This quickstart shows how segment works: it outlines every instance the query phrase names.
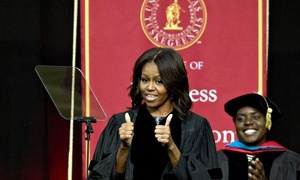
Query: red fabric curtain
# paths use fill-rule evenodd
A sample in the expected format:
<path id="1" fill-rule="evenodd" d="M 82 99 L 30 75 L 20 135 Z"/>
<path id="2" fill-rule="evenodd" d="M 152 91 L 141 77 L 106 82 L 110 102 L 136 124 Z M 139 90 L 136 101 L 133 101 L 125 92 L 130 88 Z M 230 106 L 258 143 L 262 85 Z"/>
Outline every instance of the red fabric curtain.
<path id="1" fill-rule="evenodd" d="M 91 143 L 91 155 L 93 154 L 99 135 L 112 114 L 126 109 L 130 102 L 126 89 L 130 84 L 132 68 L 136 59 L 147 49 L 154 46 L 171 47 L 179 51 L 185 61 L 190 83 L 190 96 L 194 103 L 192 110 L 206 117 L 212 125 L 217 146 L 218 149 L 236 138 L 231 119 L 223 110 L 223 104 L 232 97 L 245 93 L 258 92 L 265 93 L 266 89 L 267 31 L 267 18 L 268 5 L 266 0 L 224 1 L 176 1 L 172 0 L 164 1 L 126 1 L 122 2 L 116 1 L 90 1 L 82 0 L 80 9 L 81 19 L 81 66 L 94 92 L 107 114 L 105 121 L 100 121 L 94 126 L 95 132 L 92 136 Z M 178 15 L 171 17 L 170 10 L 176 11 Z"/>

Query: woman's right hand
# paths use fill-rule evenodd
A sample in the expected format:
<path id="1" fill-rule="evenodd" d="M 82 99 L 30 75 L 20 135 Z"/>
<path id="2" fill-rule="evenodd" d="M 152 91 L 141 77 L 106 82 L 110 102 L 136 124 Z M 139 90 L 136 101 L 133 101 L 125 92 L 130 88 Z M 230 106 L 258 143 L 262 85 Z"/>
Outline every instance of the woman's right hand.
<path id="1" fill-rule="evenodd" d="M 265 172 L 264 167 L 261 161 L 257 158 L 255 160 L 251 162 L 251 166 L 248 167 L 249 172 L 248 176 L 250 180 L 267 180 L 267 178 L 265 176 Z"/>
<path id="2" fill-rule="evenodd" d="M 121 144 L 121 148 L 129 148 L 131 146 L 132 140 L 134 133 L 134 123 L 132 122 L 131 121 L 130 117 L 128 113 L 126 113 L 125 116 L 125 120 L 126 122 L 122 124 L 120 128 L 119 129 L 119 135 L 122 142 Z"/>

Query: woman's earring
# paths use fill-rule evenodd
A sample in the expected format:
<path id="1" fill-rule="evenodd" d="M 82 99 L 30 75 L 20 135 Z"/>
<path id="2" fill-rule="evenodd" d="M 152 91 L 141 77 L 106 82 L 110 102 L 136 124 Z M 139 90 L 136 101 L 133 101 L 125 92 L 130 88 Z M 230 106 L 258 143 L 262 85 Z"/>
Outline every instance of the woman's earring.
<path id="1" fill-rule="evenodd" d="M 173 100 L 174 98 L 174 94 L 171 94 L 171 95 L 170 99 Z"/>

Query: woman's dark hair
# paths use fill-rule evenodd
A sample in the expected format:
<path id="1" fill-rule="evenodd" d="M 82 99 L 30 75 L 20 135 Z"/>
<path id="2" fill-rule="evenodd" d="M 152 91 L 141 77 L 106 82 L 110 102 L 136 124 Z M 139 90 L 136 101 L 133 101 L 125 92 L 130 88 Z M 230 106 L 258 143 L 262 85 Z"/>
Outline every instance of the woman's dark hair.
<path id="1" fill-rule="evenodd" d="M 171 96 L 171 100 L 174 108 L 178 113 L 180 120 L 185 121 L 188 115 L 188 112 L 192 105 L 192 102 L 189 96 L 189 85 L 188 81 L 187 74 L 184 63 L 180 54 L 175 50 L 171 48 L 154 47 L 144 52 L 137 60 L 135 64 L 133 69 L 132 84 L 127 88 L 131 90 L 130 91 L 129 95 L 132 101 L 132 108 L 138 107 L 141 105 L 143 100 L 140 92 L 139 85 L 141 78 L 142 69 L 146 62 L 153 62 L 157 64 L 158 70 L 160 74 L 161 80 L 168 92 Z"/>

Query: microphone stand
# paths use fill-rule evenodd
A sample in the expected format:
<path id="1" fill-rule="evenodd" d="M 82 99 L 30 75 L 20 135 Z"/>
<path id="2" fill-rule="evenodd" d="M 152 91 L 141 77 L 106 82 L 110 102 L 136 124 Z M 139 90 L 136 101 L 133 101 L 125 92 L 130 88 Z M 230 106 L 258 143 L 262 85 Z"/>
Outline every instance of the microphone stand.
<path id="1" fill-rule="evenodd" d="M 96 119 L 93 117 L 86 117 L 78 116 L 74 117 L 74 119 L 77 123 L 78 122 L 85 123 L 86 125 L 86 129 L 85 131 L 86 135 L 85 139 L 87 143 L 87 156 L 86 160 L 87 176 L 88 178 L 89 165 L 90 149 L 90 136 L 91 136 L 90 134 L 94 132 L 92 126 L 91 122 L 92 123 L 96 123 Z"/>

